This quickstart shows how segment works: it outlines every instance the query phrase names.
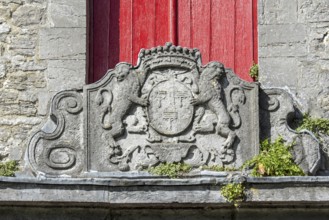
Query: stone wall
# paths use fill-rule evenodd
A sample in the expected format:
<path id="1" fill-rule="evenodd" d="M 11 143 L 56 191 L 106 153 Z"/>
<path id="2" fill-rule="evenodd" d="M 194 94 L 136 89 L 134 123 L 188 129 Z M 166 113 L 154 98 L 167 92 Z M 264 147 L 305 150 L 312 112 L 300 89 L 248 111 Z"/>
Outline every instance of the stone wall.
<path id="1" fill-rule="evenodd" d="M 82 0 L 0 0 L 0 159 L 5 158 L 16 160 L 21 160 L 32 132 L 41 126 L 43 120 L 49 111 L 49 102 L 54 93 L 64 89 L 72 89 L 79 88 L 85 83 L 86 71 L 86 1 Z"/>
<path id="2" fill-rule="evenodd" d="M 260 75 L 260 82 L 265 86 L 284 87 L 288 87 L 297 98 L 304 112 L 308 112 L 317 117 L 324 117 L 329 118 L 329 14 L 329 1 L 325 0 L 259 0 L 259 53 Z"/>

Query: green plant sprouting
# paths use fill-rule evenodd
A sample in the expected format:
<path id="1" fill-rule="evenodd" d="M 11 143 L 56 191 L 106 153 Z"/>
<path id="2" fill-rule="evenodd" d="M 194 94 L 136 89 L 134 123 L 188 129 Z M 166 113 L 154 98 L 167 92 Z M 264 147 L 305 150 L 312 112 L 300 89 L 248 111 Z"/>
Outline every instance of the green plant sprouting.
<path id="1" fill-rule="evenodd" d="M 259 67 L 257 63 L 256 65 L 255 61 L 249 70 L 249 75 L 256 81 L 258 81 L 259 71 Z"/>
<path id="2" fill-rule="evenodd" d="M 297 129 L 297 131 L 302 131 L 300 130 L 306 129 L 314 133 L 314 134 L 318 139 L 321 135 L 321 134 L 325 135 L 329 135 L 329 119 L 323 118 L 314 118 L 307 114 L 306 115 L 305 114 L 301 123 Z"/>
<path id="3" fill-rule="evenodd" d="M 245 197 L 245 191 L 244 193 L 245 187 L 240 183 L 229 183 L 221 188 L 220 193 L 221 191 L 221 194 L 228 202 L 236 204 L 240 202 L 242 202 Z"/>
<path id="4" fill-rule="evenodd" d="M 15 176 L 15 171 L 18 171 L 18 163 L 15 161 L 9 161 L 7 162 L 1 162 L 0 165 L 0 176 L 6 176 L 11 177 Z"/>
<path id="5" fill-rule="evenodd" d="M 163 176 L 167 176 L 171 178 L 177 178 L 182 175 L 191 171 L 192 167 L 190 165 L 182 163 L 162 163 L 154 167 L 149 168 L 148 170 L 151 174 Z"/>
<path id="6" fill-rule="evenodd" d="M 290 144 L 286 145 L 282 137 L 278 137 L 273 143 L 268 142 L 270 140 L 266 140 L 261 143 L 260 154 L 256 156 L 252 159 L 246 162 L 243 166 L 244 168 L 251 167 L 252 171 L 251 175 L 256 177 L 267 176 L 304 176 L 304 173 L 299 166 L 294 163 L 293 158 L 290 151 L 294 144 Z"/>

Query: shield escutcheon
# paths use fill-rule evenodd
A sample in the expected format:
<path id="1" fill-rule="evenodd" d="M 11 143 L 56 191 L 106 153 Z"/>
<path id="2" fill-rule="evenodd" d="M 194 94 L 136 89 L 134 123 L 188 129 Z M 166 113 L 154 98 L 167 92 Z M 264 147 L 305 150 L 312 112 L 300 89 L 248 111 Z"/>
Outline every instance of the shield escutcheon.
<path id="1" fill-rule="evenodd" d="M 192 97 L 192 92 L 187 86 L 180 82 L 174 79 L 163 81 L 155 85 L 152 89 L 149 94 L 149 100 L 148 113 L 149 123 L 152 128 L 161 134 L 166 135 L 177 135 L 183 132 L 188 128 L 192 121 L 194 112 L 194 106 L 190 104 Z"/>

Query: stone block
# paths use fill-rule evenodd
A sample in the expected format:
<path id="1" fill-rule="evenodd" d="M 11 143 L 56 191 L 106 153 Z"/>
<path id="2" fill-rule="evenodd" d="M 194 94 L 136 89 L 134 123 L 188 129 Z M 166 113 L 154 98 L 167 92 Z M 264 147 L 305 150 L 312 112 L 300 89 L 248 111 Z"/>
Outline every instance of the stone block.
<path id="1" fill-rule="evenodd" d="M 329 1 L 325 0 L 298 0 L 298 22 L 303 23 L 312 22 L 322 22 L 324 21 L 329 22 L 329 9 L 328 11 L 329 5 Z"/>
<path id="2" fill-rule="evenodd" d="M 51 96 L 49 94 L 49 90 L 47 87 L 47 90 L 40 90 L 38 93 L 38 115 L 42 115 L 43 116 L 47 114 L 49 110 L 49 104 L 48 104 L 51 98 Z M 51 85 L 51 83 L 48 84 Z"/>
<path id="3" fill-rule="evenodd" d="M 73 0 L 69 1 L 65 0 L 58 0 L 50 3 L 49 8 L 49 14 L 51 22 L 54 27 L 86 27 L 86 5 L 85 1 L 77 0 Z"/>
<path id="4" fill-rule="evenodd" d="M 274 0 L 276 1 L 270 0 L 261 0 L 260 3 L 259 7 L 261 7 L 261 13 L 259 17 L 260 18 L 259 23 L 262 24 L 290 24 L 297 23 L 298 14 L 297 11 L 297 0 Z"/>
<path id="5" fill-rule="evenodd" d="M 293 90 L 295 90 L 297 86 L 297 82 L 299 71 L 298 60 L 293 57 L 275 57 L 271 58 L 265 57 L 259 60 L 260 74 L 259 80 L 263 86 L 268 87 L 288 87 Z"/>
<path id="6" fill-rule="evenodd" d="M 0 35 L 9 33 L 11 29 L 11 28 L 8 24 L 4 23 L 0 24 Z"/>
<path id="7" fill-rule="evenodd" d="M 8 115 L 10 116 L 4 116 L 0 118 L 0 125 L 3 126 L 9 126 L 26 125 L 37 125 L 41 123 L 42 119 L 38 117 L 30 117 L 15 115 L 16 116 L 12 116 Z M 21 134 L 26 138 L 26 134 L 24 133 Z"/>
<path id="8" fill-rule="evenodd" d="M 5 90 L 0 93 L 0 102 L 1 104 L 8 103 L 17 103 L 18 93 L 15 91 Z"/>
<path id="9" fill-rule="evenodd" d="M 39 7 L 35 5 L 24 5 L 20 7 L 13 13 L 12 17 L 13 23 L 14 24 L 17 26 L 26 26 L 31 25 L 40 24 L 41 21 L 44 13 L 45 12 L 45 8 Z"/>
<path id="10" fill-rule="evenodd" d="M 275 45 L 279 44 L 296 43 L 305 42 L 308 36 L 307 29 L 305 24 L 290 24 L 278 25 L 274 25 L 270 24 L 272 25 L 263 25 L 259 26 L 259 45 L 262 46 Z"/>
<path id="11" fill-rule="evenodd" d="M 11 129 L 6 126 L 1 126 L 0 124 L 0 142 L 5 142 L 10 138 L 11 134 Z"/>
<path id="12" fill-rule="evenodd" d="M 31 89 L 40 88 L 44 88 L 47 84 L 45 80 L 44 74 L 39 72 L 17 72 L 15 73 L 10 75 L 8 80 L 5 85 L 5 88 L 11 89 L 15 89 L 21 91 L 25 90 L 29 88 Z"/>
<path id="13" fill-rule="evenodd" d="M 33 36 L 29 35 L 25 36 L 24 35 L 22 36 L 12 36 L 10 40 L 12 40 L 11 41 L 8 48 L 13 56 L 17 55 L 26 56 L 33 56 L 35 55 L 35 51 L 36 43 L 37 39 Z"/>
<path id="14" fill-rule="evenodd" d="M 309 25 L 309 40 L 308 40 L 310 56 L 322 59 L 329 59 L 329 22 L 324 23 L 323 22 Z"/>
<path id="15" fill-rule="evenodd" d="M 259 49 L 259 57 L 304 57 L 308 55 L 308 45 L 305 43 L 284 43 L 280 44 L 273 44 L 265 46 L 260 46 Z"/>
<path id="16" fill-rule="evenodd" d="M 10 17 L 11 16 L 10 9 L 9 7 L 0 6 L 0 23 L 2 23 L 8 20 Z"/>
<path id="17" fill-rule="evenodd" d="M 2 3 L 6 5 L 11 4 L 21 4 L 19 5 L 23 4 L 24 0 L 1 0 L 0 3 Z"/>
<path id="18" fill-rule="evenodd" d="M 46 59 L 50 60 L 55 59 L 63 59 L 61 60 L 70 59 L 85 59 L 86 53 L 86 32 L 85 28 L 44 28 L 40 30 L 39 38 L 40 42 L 39 47 L 40 59 Z"/>
<path id="19" fill-rule="evenodd" d="M 48 68 L 46 72 L 46 76 L 48 81 L 48 87 L 50 92 L 56 92 L 67 89 L 77 89 L 81 88 L 85 83 L 86 73 L 85 60 L 49 60 L 48 63 Z"/>
<path id="20" fill-rule="evenodd" d="M 0 62 L 0 79 L 5 77 L 6 75 L 6 64 L 1 64 Z"/>
<path id="21" fill-rule="evenodd" d="M 302 60 L 300 64 L 300 69 L 301 73 L 298 80 L 298 98 L 305 101 L 310 107 L 310 112 L 318 117 L 326 116 L 329 115 L 327 111 L 327 107 L 322 105 L 326 103 L 326 96 L 321 99 L 321 92 L 325 90 L 328 86 L 329 78 L 329 65 L 328 60 L 314 59 L 307 60 Z"/>
<path id="22" fill-rule="evenodd" d="M 30 103 L 22 102 L 18 103 L 20 104 L 4 104 L 0 106 L 0 115 L 20 115 L 31 116 L 35 116 L 37 112 L 36 106 Z"/>
<path id="23" fill-rule="evenodd" d="M 24 62 L 23 62 L 19 64 L 15 64 L 14 67 L 15 69 L 25 71 L 34 71 L 45 70 L 47 68 L 46 63 L 42 62 L 28 61 Z"/>

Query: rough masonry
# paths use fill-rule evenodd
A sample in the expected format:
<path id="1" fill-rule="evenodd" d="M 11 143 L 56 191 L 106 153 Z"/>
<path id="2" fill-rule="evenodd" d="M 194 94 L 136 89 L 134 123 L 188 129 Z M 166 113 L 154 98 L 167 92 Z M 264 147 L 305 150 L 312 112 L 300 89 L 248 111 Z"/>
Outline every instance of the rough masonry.
<path id="1" fill-rule="evenodd" d="M 49 102 L 54 93 L 64 89 L 77 88 L 85 83 L 85 71 L 86 49 L 85 41 L 86 37 L 86 6 L 85 1 L 75 0 L 0 0 L 0 7 L 0 159 L 8 159 L 21 161 L 23 166 L 24 146 L 28 143 L 31 132 L 39 127 L 41 122 L 48 113 Z"/>

